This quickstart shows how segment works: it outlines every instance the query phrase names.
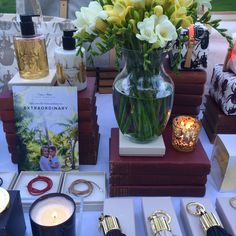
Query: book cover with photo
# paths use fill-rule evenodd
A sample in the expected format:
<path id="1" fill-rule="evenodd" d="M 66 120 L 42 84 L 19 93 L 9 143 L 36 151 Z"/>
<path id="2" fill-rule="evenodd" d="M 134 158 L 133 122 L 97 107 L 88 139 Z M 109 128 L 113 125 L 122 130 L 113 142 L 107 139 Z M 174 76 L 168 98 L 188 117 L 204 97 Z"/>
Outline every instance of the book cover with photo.
<path id="1" fill-rule="evenodd" d="M 14 113 L 17 133 L 16 138 L 16 146 L 19 163 L 18 162 L 19 171 L 23 170 L 44 171 L 68 171 L 79 168 L 79 157 L 78 122 L 77 87 L 58 87 L 36 86 L 14 86 L 13 89 Z"/>

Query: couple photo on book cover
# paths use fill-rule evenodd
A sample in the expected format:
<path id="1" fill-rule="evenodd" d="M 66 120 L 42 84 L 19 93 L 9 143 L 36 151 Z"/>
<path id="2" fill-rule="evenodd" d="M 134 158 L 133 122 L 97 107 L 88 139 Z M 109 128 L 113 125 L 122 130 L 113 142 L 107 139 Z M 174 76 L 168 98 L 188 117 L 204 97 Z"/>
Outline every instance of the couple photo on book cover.
<path id="1" fill-rule="evenodd" d="M 19 160 L 19 170 L 48 171 L 67 171 L 75 169 L 78 169 L 79 164 L 78 133 L 78 118 L 77 91 L 76 87 L 63 87 L 15 86 L 13 88 L 14 110 L 15 120 L 17 132 L 17 143 L 16 147 Z"/>

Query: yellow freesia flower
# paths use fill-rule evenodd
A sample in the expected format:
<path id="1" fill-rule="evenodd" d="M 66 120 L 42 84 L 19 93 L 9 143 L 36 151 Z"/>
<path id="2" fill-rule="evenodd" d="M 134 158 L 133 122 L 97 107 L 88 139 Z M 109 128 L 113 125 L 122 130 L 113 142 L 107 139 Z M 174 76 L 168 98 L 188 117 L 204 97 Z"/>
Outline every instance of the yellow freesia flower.
<path id="1" fill-rule="evenodd" d="M 192 25 L 193 21 L 193 20 L 191 16 L 187 16 L 187 9 L 184 7 L 179 7 L 175 6 L 175 10 L 171 16 L 171 20 L 174 25 L 177 25 L 180 21 L 180 20 L 182 21 L 181 26 L 184 28 L 188 28 L 191 23 Z"/>
<path id="2" fill-rule="evenodd" d="M 104 10 L 107 12 L 108 16 L 108 21 L 114 23 L 114 24 L 116 23 L 121 25 L 122 24 L 122 20 L 124 20 L 130 8 L 125 5 L 122 4 L 122 2 L 118 1 L 113 5 L 106 5 L 104 6 Z"/>
<path id="3" fill-rule="evenodd" d="M 191 6 L 193 4 L 193 0 L 175 0 L 175 3 L 177 7 L 183 7 L 187 8 Z"/>

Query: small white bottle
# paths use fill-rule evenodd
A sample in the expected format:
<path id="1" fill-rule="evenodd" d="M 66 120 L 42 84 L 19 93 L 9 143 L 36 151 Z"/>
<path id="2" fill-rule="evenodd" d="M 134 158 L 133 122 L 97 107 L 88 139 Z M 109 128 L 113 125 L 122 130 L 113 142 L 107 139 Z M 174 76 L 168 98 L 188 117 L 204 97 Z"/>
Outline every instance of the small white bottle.
<path id="1" fill-rule="evenodd" d="M 77 54 L 75 39 L 73 38 L 74 30 L 63 31 L 62 43 L 63 47 L 60 47 L 55 50 L 54 59 L 55 57 L 57 82 L 59 86 L 76 86 L 78 91 L 80 91 L 86 88 L 87 87 L 86 66 L 85 55 L 85 51 L 83 48 L 83 58 Z"/>

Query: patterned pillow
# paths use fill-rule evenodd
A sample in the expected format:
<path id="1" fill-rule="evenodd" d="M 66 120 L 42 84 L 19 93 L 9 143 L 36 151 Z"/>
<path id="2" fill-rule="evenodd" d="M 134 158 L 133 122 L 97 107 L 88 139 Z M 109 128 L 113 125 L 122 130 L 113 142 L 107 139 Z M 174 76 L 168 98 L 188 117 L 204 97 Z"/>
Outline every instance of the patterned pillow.
<path id="1" fill-rule="evenodd" d="M 229 72 L 223 72 L 223 65 L 219 64 L 216 64 L 214 68 L 214 69 L 210 84 L 210 91 L 209 89 L 210 94 L 221 108 L 223 112 L 227 115 L 236 115 L 236 74 Z"/>

